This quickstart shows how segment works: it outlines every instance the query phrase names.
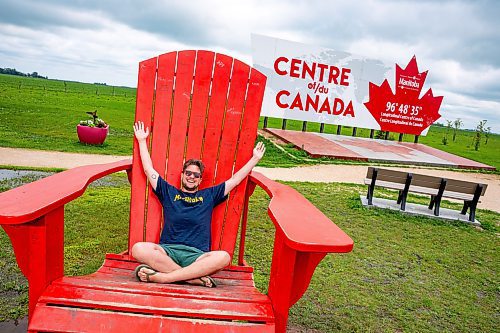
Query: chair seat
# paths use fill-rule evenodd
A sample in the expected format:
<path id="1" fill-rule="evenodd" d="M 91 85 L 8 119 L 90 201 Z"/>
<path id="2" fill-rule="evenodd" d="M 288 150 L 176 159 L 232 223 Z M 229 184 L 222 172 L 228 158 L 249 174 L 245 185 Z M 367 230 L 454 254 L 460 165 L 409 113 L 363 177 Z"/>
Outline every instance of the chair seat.
<path id="1" fill-rule="evenodd" d="M 134 331 L 155 332 L 216 332 L 274 332 L 274 315 L 269 298 L 257 290 L 254 285 L 252 272 L 246 267 L 233 267 L 213 275 L 219 287 L 211 288 L 181 284 L 162 284 L 138 282 L 134 275 L 134 268 L 139 264 L 133 261 L 112 259 L 108 258 L 100 269 L 94 274 L 77 277 L 63 277 L 53 282 L 40 297 L 29 326 L 29 330 L 49 332 L 124 332 L 133 327 Z"/>

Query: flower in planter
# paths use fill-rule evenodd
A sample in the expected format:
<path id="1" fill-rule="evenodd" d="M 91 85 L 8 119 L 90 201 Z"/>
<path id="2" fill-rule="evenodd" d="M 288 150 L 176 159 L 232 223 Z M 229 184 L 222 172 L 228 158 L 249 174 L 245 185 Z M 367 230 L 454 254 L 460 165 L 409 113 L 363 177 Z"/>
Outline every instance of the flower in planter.
<path id="1" fill-rule="evenodd" d="M 85 112 L 90 115 L 94 119 L 84 120 L 80 121 L 79 125 L 84 126 L 92 127 L 105 128 L 107 125 L 107 123 L 97 116 L 97 110 L 96 110 L 92 112 Z"/>
<path id="2" fill-rule="evenodd" d="M 107 123 L 97 116 L 97 110 L 91 112 L 86 112 L 93 118 L 88 120 L 80 121 L 77 127 L 77 134 L 80 142 L 87 144 L 95 145 L 99 145 L 103 144 L 108 134 L 109 127 Z"/>

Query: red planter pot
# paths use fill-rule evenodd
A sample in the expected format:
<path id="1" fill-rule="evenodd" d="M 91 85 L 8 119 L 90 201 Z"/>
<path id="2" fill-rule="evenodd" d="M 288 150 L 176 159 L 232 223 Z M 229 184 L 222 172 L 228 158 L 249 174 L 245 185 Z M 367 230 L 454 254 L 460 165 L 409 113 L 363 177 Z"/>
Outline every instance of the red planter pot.
<path id="1" fill-rule="evenodd" d="M 109 125 L 104 128 L 92 127 L 87 126 L 77 125 L 77 132 L 80 142 L 87 144 L 95 145 L 99 145 L 103 144 L 108 134 Z"/>

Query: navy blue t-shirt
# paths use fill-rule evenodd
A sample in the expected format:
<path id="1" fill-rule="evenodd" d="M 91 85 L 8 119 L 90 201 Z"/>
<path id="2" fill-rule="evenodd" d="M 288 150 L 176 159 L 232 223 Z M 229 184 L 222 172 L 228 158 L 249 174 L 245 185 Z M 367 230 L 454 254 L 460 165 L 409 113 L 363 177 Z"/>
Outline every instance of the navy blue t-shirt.
<path id="1" fill-rule="evenodd" d="M 156 188 L 154 192 L 162 204 L 164 216 L 164 225 L 160 239 L 160 244 L 182 244 L 200 249 L 205 252 L 210 251 L 211 220 L 213 208 L 225 200 L 228 196 L 224 196 L 225 187 L 225 183 L 198 191 L 194 193 L 186 193 L 169 184 L 161 177 L 159 177 Z"/>

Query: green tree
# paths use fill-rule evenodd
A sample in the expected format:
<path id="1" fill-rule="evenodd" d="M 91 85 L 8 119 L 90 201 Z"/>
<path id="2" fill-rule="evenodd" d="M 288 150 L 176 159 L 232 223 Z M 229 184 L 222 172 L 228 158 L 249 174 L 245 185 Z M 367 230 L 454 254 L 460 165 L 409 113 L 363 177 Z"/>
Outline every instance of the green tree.
<path id="1" fill-rule="evenodd" d="M 485 136 L 485 146 L 488 142 L 489 136 L 491 133 L 491 127 L 487 127 L 485 133 L 484 132 Z"/>
<path id="2" fill-rule="evenodd" d="M 446 120 L 447 124 L 445 133 L 442 139 L 442 141 L 443 145 L 447 145 L 448 141 L 448 135 L 451 128 L 452 128 L 453 122 L 449 120 Z"/>
<path id="3" fill-rule="evenodd" d="M 457 118 L 453 123 L 454 128 L 453 129 L 453 142 L 455 142 L 457 133 L 459 129 L 463 126 L 463 123 L 460 118 Z"/>
<path id="4" fill-rule="evenodd" d="M 485 132 L 486 128 L 485 126 L 487 121 L 488 120 L 483 120 L 481 121 L 480 121 L 476 128 L 474 137 L 473 138 L 473 145 L 475 150 L 478 151 L 480 147 L 481 138 Z"/>

